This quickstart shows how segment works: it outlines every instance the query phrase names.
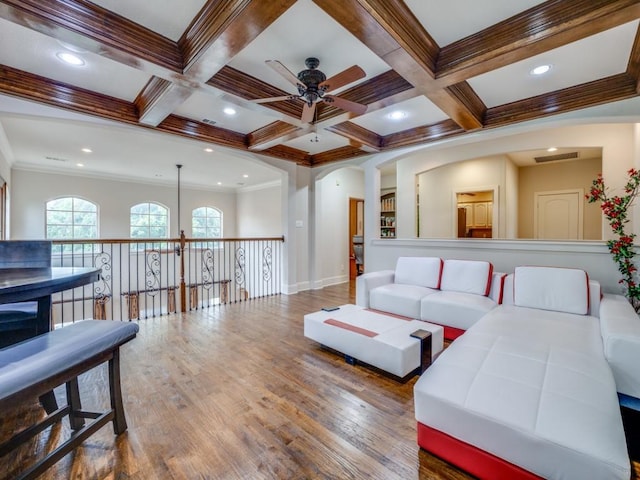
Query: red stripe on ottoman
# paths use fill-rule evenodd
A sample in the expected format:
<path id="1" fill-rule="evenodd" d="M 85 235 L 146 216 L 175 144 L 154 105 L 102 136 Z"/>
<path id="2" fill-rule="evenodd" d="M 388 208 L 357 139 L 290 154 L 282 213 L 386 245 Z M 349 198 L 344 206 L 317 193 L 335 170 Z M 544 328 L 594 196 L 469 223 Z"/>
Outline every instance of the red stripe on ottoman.
<path id="1" fill-rule="evenodd" d="M 324 323 L 341 328 L 363 335 L 370 337 L 374 337 L 378 335 L 378 333 L 359 327 L 345 323 L 335 319 L 326 319 Z"/>
<path id="2" fill-rule="evenodd" d="M 368 308 L 364 310 L 367 311 L 394 318 L 407 321 L 411 321 L 415 319 L 408 317 L 400 315 L 373 309 Z"/>

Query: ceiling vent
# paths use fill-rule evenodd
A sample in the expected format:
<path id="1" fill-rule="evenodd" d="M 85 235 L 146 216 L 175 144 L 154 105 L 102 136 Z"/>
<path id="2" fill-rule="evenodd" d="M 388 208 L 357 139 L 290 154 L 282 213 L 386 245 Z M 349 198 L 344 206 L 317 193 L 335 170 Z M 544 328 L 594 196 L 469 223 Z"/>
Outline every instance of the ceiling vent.
<path id="1" fill-rule="evenodd" d="M 544 163 L 554 161 L 563 160 L 574 159 L 578 158 L 578 152 L 571 152 L 567 153 L 564 153 L 552 155 L 544 156 L 534 157 L 535 163 Z"/>
<path id="2" fill-rule="evenodd" d="M 210 125 L 215 125 L 216 123 L 216 121 L 205 118 L 201 121 L 204 123 Z"/>
<path id="3" fill-rule="evenodd" d="M 46 156 L 45 159 L 60 162 L 67 162 L 67 159 L 60 158 L 58 157 Z"/>

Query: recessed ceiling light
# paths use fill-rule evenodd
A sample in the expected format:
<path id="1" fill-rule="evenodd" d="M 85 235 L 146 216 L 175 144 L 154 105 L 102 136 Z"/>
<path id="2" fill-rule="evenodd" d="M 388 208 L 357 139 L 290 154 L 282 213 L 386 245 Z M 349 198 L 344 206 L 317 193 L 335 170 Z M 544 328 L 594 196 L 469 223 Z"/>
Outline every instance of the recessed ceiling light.
<path id="1" fill-rule="evenodd" d="M 87 153 L 92 153 L 92 150 L 89 148 L 82 148 L 82 150 L 81 148 L 82 152 Z"/>
<path id="2" fill-rule="evenodd" d="M 56 54 L 59 59 L 70 65 L 77 66 L 81 66 L 85 64 L 85 61 L 77 55 L 67 52 L 60 52 Z"/>
<path id="3" fill-rule="evenodd" d="M 399 111 L 394 111 L 388 114 L 388 118 L 392 120 L 400 120 L 404 118 L 406 118 L 407 114 L 406 112 L 397 110 Z"/>
<path id="4" fill-rule="evenodd" d="M 209 153 L 213 152 L 213 149 L 211 148 L 205 148 L 204 151 Z"/>
<path id="5" fill-rule="evenodd" d="M 243 178 L 247 178 L 250 176 L 247 174 L 243 174 Z"/>
<path id="6" fill-rule="evenodd" d="M 547 149 L 547 152 L 553 152 L 557 151 L 557 148 L 555 147 L 551 147 Z"/>
<path id="7" fill-rule="evenodd" d="M 79 167 L 84 167 L 84 164 L 82 163 L 77 163 L 76 165 Z"/>
<path id="8" fill-rule="evenodd" d="M 546 73 L 551 69 L 551 65 L 546 64 L 544 65 L 540 65 L 534 68 L 530 71 L 530 74 L 535 75 L 542 75 Z"/>
<path id="9" fill-rule="evenodd" d="M 231 116 L 236 114 L 236 110 L 230 107 L 225 107 L 227 108 L 224 108 L 223 112 L 227 115 Z"/>
<path id="10" fill-rule="evenodd" d="M 222 182 L 217 182 L 217 185 L 222 185 Z"/>

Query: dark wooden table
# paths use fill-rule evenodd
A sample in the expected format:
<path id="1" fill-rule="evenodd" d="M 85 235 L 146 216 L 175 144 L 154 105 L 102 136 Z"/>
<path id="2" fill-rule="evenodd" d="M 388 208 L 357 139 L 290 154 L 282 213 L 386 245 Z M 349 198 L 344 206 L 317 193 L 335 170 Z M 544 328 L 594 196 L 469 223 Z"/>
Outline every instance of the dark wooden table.
<path id="1" fill-rule="evenodd" d="M 37 328 L 37 334 L 43 333 L 50 330 L 51 294 L 71 289 L 98 281 L 101 269 L 92 267 L 54 267 L 52 268 L 6 268 L 0 269 L 0 304 L 14 303 L 34 300 L 38 302 Z"/>
<path id="2" fill-rule="evenodd" d="M 16 303 L 35 300 L 38 304 L 35 331 L 36 335 L 47 332 L 51 329 L 50 317 L 51 307 L 51 294 L 71 289 L 92 283 L 99 280 L 101 269 L 92 267 L 60 267 L 38 268 L 28 267 L 26 268 L 0 268 L 0 304 Z M 58 407 L 53 391 L 40 396 L 40 401 L 45 410 L 49 413 L 56 411 Z"/>

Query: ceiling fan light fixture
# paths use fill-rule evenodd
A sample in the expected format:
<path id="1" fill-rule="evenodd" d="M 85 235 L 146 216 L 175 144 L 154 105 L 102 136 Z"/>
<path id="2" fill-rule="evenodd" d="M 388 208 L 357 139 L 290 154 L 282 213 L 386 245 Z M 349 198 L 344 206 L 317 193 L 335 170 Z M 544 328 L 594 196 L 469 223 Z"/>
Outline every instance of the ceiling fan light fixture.
<path id="1" fill-rule="evenodd" d="M 550 71 L 551 67 L 551 65 L 547 64 L 537 66 L 530 71 L 530 74 L 536 76 L 542 75 Z"/>

